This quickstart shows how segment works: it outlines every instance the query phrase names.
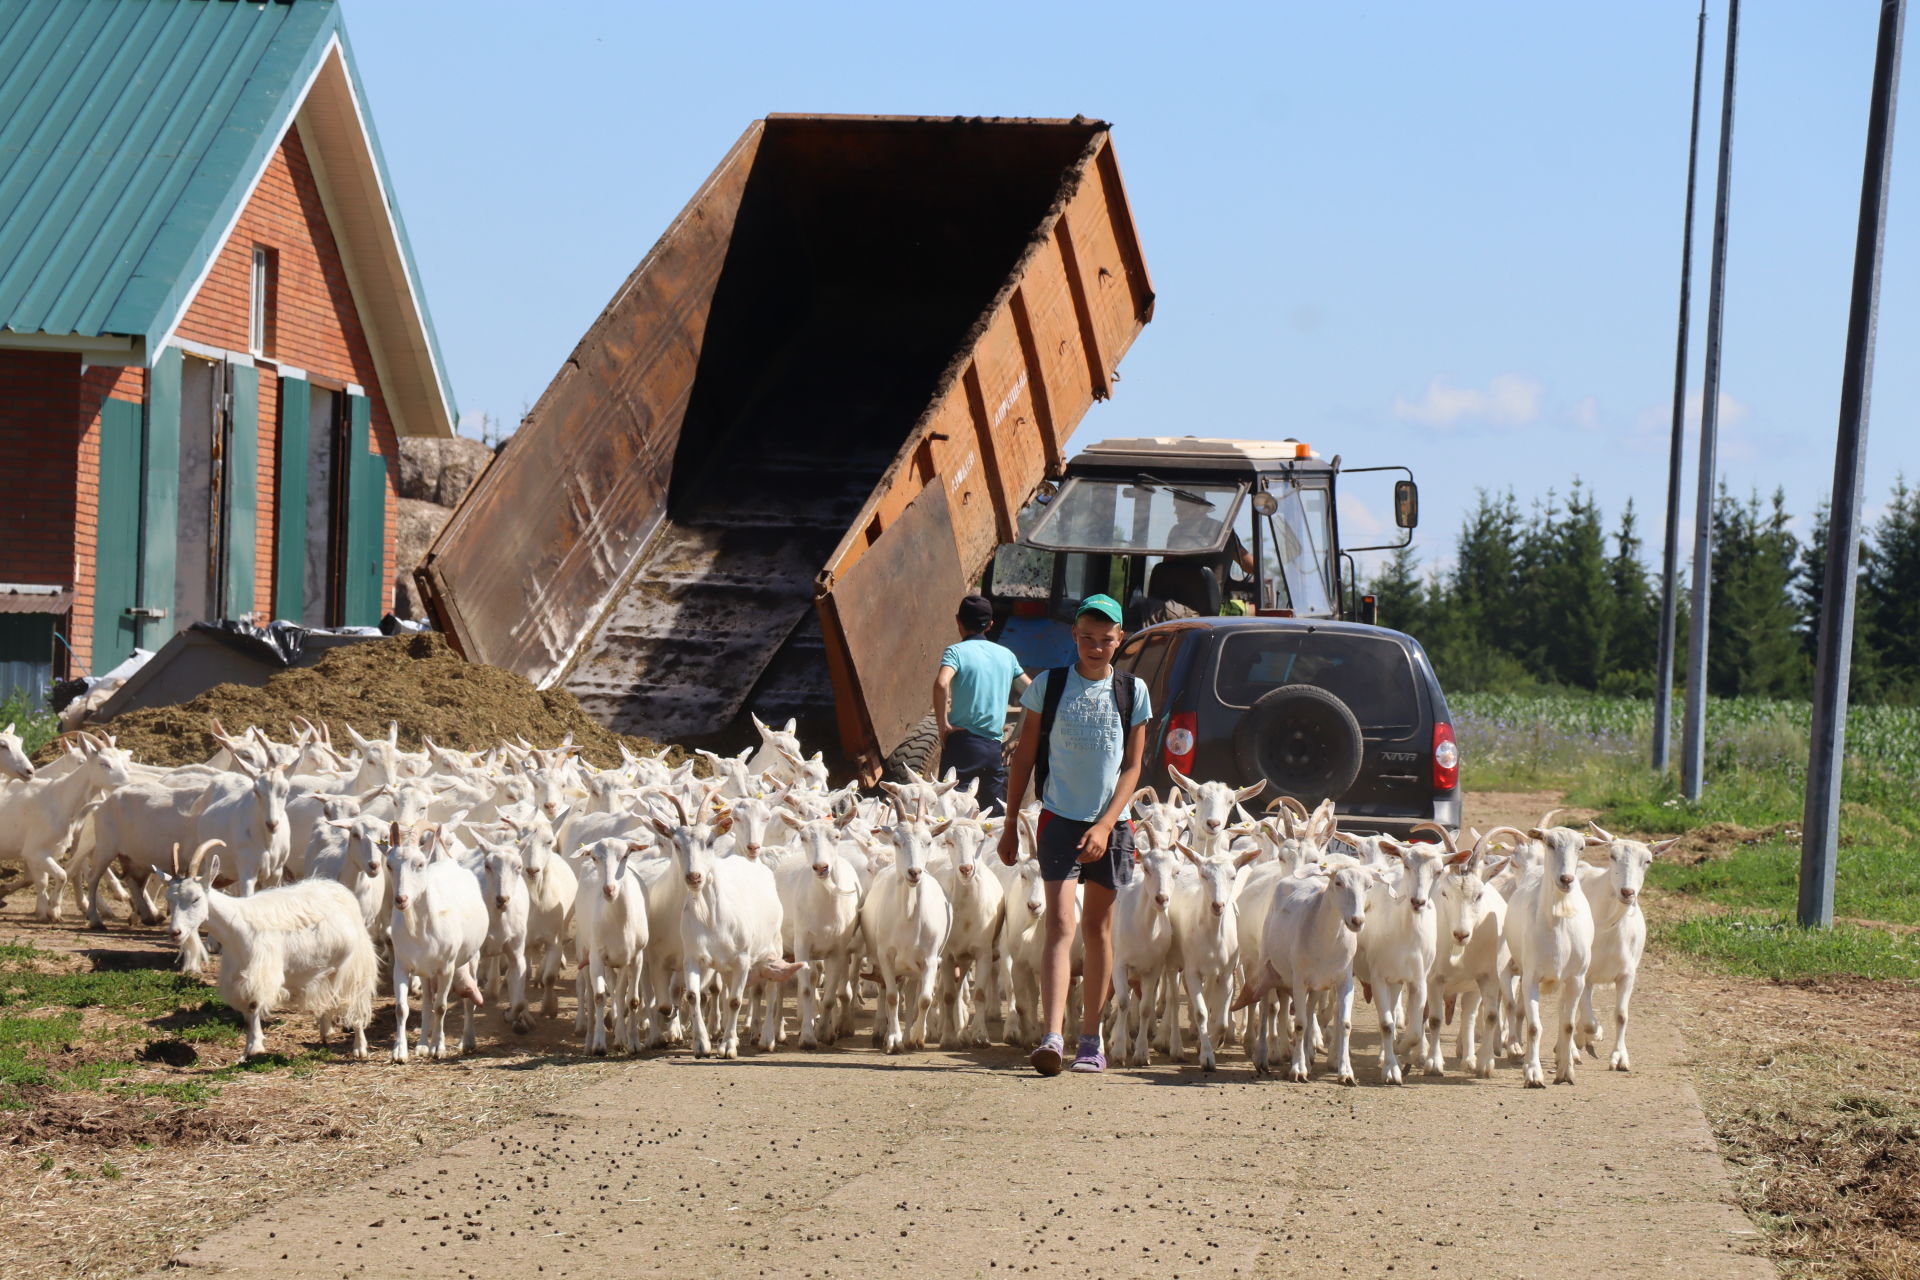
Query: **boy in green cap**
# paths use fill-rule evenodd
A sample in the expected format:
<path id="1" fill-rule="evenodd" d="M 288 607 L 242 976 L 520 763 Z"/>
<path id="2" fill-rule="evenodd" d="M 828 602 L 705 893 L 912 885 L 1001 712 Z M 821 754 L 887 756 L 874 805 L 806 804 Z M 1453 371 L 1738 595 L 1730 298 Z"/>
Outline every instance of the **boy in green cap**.
<path id="1" fill-rule="evenodd" d="M 1040 674 L 1020 699 L 1025 711 L 1019 744 L 1009 775 L 1008 814 L 1018 815 L 1032 777 L 1038 776 L 1041 804 L 1037 848 L 1046 894 L 1045 942 L 1041 976 L 1044 1036 L 1030 1059 L 1041 1075 L 1058 1075 L 1064 1060 L 1062 1026 L 1071 974 L 1071 947 L 1077 918 L 1084 946 L 1082 1027 L 1072 1070 L 1097 1073 L 1106 1067 L 1099 1028 L 1111 985 L 1111 915 L 1117 888 L 1131 880 L 1134 870 L 1132 829 L 1123 815 L 1138 784 L 1150 710 L 1145 683 L 1111 665 L 1123 636 L 1120 605 L 1101 593 L 1081 601 L 1072 628 L 1079 661 Z M 1018 824 L 1010 820 L 1002 834 L 998 853 L 1008 866 L 1018 859 Z M 1075 882 L 1084 885 L 1084 915 L 1080 911 Z"/>

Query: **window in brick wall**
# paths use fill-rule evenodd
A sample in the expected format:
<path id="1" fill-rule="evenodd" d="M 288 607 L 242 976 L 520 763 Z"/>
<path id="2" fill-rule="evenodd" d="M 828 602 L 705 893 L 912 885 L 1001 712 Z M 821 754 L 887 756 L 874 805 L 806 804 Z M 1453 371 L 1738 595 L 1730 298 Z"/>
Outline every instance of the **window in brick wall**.
<path id="1" fill-rule="evenodd" d="M 255 246 L 252 252 L 249 323 L 249 349 L 255 356 L 271 356 L 273 352 L 274 329 L 273 322 L 277 254 L 268 247 Z"/>

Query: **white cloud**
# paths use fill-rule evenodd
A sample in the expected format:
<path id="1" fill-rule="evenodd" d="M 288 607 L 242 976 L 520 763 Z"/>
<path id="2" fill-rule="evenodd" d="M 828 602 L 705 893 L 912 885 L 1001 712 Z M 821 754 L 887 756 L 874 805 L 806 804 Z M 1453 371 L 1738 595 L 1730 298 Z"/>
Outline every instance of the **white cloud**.
<path id="1" fill-rule="evenodd" d="M 1590 395 L 1576 402 L 1568 411 L 1567 417 L 1576 426 L 1585 431 L 1597 431 L 1601 425 L 1597 398 Z"/>
<path id="2" fill-rule="evenodd" d="M 1371 540 L 1387 531 L 1387 525 L 1362 502 L 1344 491 L 1339 498 L 1339 518 L 1343 539 L 1354 544 Z"/>
<path id="3" fill-rule="evenodd" d="M 1722 390 L 1718 398 L 1718 426 L 1721 430 L 1740 427 L 1752 417 L 1752 406 Z M 1671 427 L 1671 402 L 1643 410 L 1637 417 L 1637 427 L 1643 435 L 1664 437 Z M 1704 401 L 1704 391 L 1696 390 L 1689 393 L 1686 403 L 1685 423 L 1689 432 L 1697 433 Z"/>
<path id="4" fill-rule="evenodd" d="M 1445 378 L 1434 378 L 1418 401 L 1396 396 L 1392 414 L 1398 420 L 1445 428 L 1462 424 L 1512 427 L 1526 425 L 1538 419 L 1543 393 L 1540 382 L 1522 375 L 1504 374 L 1493 377 L 1484 388 L 1451 386 Z"/>

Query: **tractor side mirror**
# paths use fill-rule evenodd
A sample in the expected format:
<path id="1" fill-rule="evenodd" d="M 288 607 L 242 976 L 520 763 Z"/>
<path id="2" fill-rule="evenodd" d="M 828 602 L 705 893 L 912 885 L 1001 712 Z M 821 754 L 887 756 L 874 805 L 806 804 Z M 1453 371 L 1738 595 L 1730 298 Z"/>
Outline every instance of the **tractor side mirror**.
<path id="1" fill-rule="evenodd" d="M 1417 484 L 1409 479 L 1396 482 L 1394 489 L 1395 524 L 1402 529 L 1412 529 L 1417 527 L 1419 515 L 1419 501 Z"/>

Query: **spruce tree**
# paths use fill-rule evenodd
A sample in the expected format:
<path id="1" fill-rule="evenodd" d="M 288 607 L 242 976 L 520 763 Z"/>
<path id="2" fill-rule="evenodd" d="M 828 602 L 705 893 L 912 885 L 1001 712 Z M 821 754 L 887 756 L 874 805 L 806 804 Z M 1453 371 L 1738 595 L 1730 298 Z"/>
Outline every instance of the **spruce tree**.
<path id="1" fill-rule="evenodd" d="M 1802 648 L 1810 662 L 1817 656 L 1831 520 L 1830 500 L 1823 498 L 1815 510 L 1810 531 L 1797 560 L 1793 585 L 1794 596 L 1800 617 L 1798 627 Z"/>
<path id="2" fill-rule="evenodd" d="M 1612 595 L 1613 633 L 1603 682 L 1619 692 L 1645 692 L 1651 689 L 1652 677 L 1656 669 L 1659 626 L 1659 601 L 1649 585 L 1647 573 L 1641 559 L 1643 544 L 1637 533 L 1637 518 L 1632 498 L 1627 499 L 1615 537 L 1615 552 L 1607 566 Z"/>
<path id="3" fill-rule="evenodd" d="M 1368 584 L 1368 590 L 1375 598 L 1380 624 L 1422 638 L 1426 629 L 1424 588 L 1418 573 L 1417 560 L 1411 546 L 1398 549 L 1375 573 Z"/>
<path id="4" fill-rule="evenodd" d="M 1756 492 L 1744 504 L 1733 499 L 1722 485 L 1714 506 L 1715 542 L 1712 567 L 1713 595 L 1708 646 L 1708 688 L 1712 694 L 1728 697 L 1746 695 L 1777 697 L 1803 696 L 1810 668 L 1796 632 L 1800 614 L 1790 594 L 1798 545 L 1789 528 L 1783 493 L 1776 491 L 1769 511 L 1763 512 Z"/>
<path id="5" fill-rule="evenodd" d="M 1549 505 L 1532 548 L 1538 569 L 1531 577 L 1535 644 L 1545 673 L 1561 685 L 1585 689 L 1596 688 L 1605 669 L 1613 622 L 1613 603 L 1600 510 L 1577 478 L 1573 483 L 1563 512 Z"/>
<path id="6" fill-rule="evenodd" d="M 1872 530 L 1872 555 L 1867 563 L 1858 626 L 1867 631 L 1881 694 L 1888 700 L 1909 704 L 1920 702 L 1920 490 L 1909 488 L 1902 477 L 1896 481 L 1888 506 Z"/>

